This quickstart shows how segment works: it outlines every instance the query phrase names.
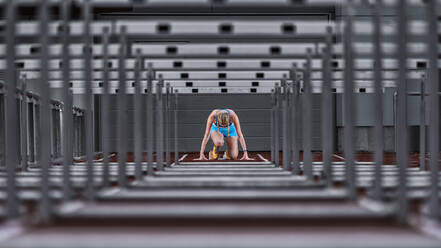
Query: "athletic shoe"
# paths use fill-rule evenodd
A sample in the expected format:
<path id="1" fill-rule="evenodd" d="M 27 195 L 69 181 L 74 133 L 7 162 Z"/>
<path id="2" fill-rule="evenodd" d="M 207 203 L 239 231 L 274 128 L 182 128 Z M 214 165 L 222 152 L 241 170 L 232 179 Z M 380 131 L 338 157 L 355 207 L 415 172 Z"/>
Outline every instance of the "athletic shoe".
<path id="1" fill-rule="evenodd" d="M 228 153 L 228 150 L 224 152 L 223 159 L 228 160 L 230 160 L 231 159 Z"/>
<path id="2" fill-rule="evenodd" d="M 209 160 L 214 160 L 218 159 L 218 153 L 216 153 L 216 148 L 214 145 L 213 148 L 210 152 L 209 155 Z"/>

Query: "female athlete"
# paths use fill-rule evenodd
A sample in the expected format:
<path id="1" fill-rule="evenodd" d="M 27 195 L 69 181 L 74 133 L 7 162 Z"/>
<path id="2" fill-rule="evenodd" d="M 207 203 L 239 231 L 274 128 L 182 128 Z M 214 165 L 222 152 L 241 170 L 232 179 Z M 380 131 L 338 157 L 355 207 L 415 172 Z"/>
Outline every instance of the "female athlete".
<path id="1" fill-rule="evenodd" d="M 227 144 L 227 148 L 224 154 L 224 159 L 230 159 L 237 160 L 239 152 L 238 145 L 238 139 L 243 150 L 243 157 L 239 160 L 254 160 L 249 158 L 244 137 L 241 128 L 239 119 L 237 115 L 233 110 L 227 109 L 217 109 L 212 111 L 207 120 L 205 132 L 200 151 L 200 157 L 196 160 L 207 160 L 204 154 L 205 148 L 210 136 L 214 145 L 212 150 L 209 151 L 209 160 L 215 160 L 219 158 L 218 149 L 224 145 L 224 137 Z"/>

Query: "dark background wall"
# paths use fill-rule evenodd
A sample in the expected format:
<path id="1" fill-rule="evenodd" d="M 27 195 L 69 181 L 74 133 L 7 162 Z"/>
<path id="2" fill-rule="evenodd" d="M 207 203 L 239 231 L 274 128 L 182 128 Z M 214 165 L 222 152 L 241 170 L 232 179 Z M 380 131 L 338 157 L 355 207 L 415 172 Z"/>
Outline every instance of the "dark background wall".
<path id="1" fill-rule="evenodd" d="M 248 150 L 253 151 L 270 151 L 270 120 L 271 98 L 270 94 L 184 94 L 179 96 L 179 107 L 178 122 L 179 150 L 183 152 L 194 152 L 199 151 L 205 129 L 207 117 L 213 109 L 226 108 L 233 109 L 239 116 L 243 132 L 247 142 Z M 313 96 L 313 149 L 319 150 L 321 142 L 320 123 L 320 102 L 318 96 Z M 118 140 L 117 131 L 117 117 L 118 111 L 117 96 L 112 94 L 110 108 L 112 119 L 109 125 L 113 131 L 109 141 L 111 145 L 112 149 L 116 151 L 116 145 Z M 133 151 L 134 131 L 134 115 L 133 96 L 128 96 L 128 108 L 126 121 L 129 131 L 129 150 Z M 170 124 L 171 135 L 174 135 L 172 125 Z M 211 141 L 207 145 L 208 150 L 211 146 Z M 143 127 L 147 121 L 143 118 Z M 145 137 L 146 133 L 138 134 Z M 297 142 L 301 143 L 301 136 Z M 144 137 L 144 150 L 146 142 Z"/>
<path id="2" fill-rule="evenodd" d="M 212 110 L 218 108 L 229 108 L 234 110 L 239 116 L 249 151 L 270 151 L 270 120 L 271 98 L 269 94 L 252 94 L 185 94 L 179 95 L 179 113 L 178 117 L 179 127 L 179 150 L 183 152 L 195 152 L 199 151 L 202 138 L 205 130 L 206 120 Z M 373 151 L 375 144 L 373 138 L 374 96 L 370 93 L 358 93 L 356 98 L 355 129 L 355 149 L 362 151 Z M 390 88 L 385 91 L 384 100 L 384 142 L 386 151 L 395 151 L 395 138 L 393 110 L 393 97 L 394 89 Z M 419 97 L 409 96 L 409 151 L 419 151 Z M 312 104 L 312 140 L 313 150 L 321 150 L 321 99 L 318 94 L 314 94 Z M 335 104 L 333 108 L 335 119 L 334 137 L 336 149 L 341 152 L 344 132 L 343 123 L 343 107 L 342 94 L 335 94 L 334 99 Z M 110 141 L 112 150 L 116 151 L 117 137 L 117 120 L 118 108 L 116 95 L 112 95 L 110 107 L 112 119 L 109 124 L 112 131 Z M 134 115 L 133 96 L 128 95 L 128 108 L 126 121 L 129 132 L 129 150 L 133 152 L 134 130 Z M 300 114 L 299 126 L 300 130 L 298 142 L 302 147 L 302 122 Z M 95 119 L 95 130 L 99 130 L 100 121 Z M 143 126 L 146 127 L 145 115 L 143 115 Z M 98 152 L 100 148 L 99 142 L 95 146 Z M 173 128 L 170 123 L 171 134 L 173 135 Z M 137 135 L 145 137 L 145 132 Z M 211 146 L 211 141 L 207 145 L 208 150 Z M 94 102 L 98 107 L 99 99 Z M 301 100 L 298 108 L 302 109 Z M 144 150 L 146 142 L 144 137 Z M 95 97 L 100 98 L 100 94 Z M 98 138 L 99 134 L 94 135 Z M 279 130 L 282 130 L 280 125 Z"/>

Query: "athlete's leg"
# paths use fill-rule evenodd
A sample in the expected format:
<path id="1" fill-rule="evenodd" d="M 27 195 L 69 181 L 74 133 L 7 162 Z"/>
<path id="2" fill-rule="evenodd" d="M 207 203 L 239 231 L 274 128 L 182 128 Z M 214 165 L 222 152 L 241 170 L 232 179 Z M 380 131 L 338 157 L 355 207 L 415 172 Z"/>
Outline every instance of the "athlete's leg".
<path id="1" fill-rule="evenodd" d="M 239 154 L 238 147 L 238 138 L 237 136 L 235 137 L 226 137 L 227 147 L 228 154 L 231 159 L 236 160 L 238 159 L 238 152 Z"/>
<path id="2" fill-rule="evenodd" d="M 224 144 L 224 136 L 218 131 L 212 131 L 210 135 L 213 143 L 216 148 L 219 148 L 223 146 Z"/>
<path id="3" fill-rule="evenodd" d="M 210 134 L 210 136 L 212 140 L 214 145 L 213 148 L 209 153 L 209 159 L 211 160 L 215 159 L 214 160 L 218 159 L 218 149 L 224 145 L 224 141 L 222 133 L 221 133 L 218 131 L 212 131 Z"/>

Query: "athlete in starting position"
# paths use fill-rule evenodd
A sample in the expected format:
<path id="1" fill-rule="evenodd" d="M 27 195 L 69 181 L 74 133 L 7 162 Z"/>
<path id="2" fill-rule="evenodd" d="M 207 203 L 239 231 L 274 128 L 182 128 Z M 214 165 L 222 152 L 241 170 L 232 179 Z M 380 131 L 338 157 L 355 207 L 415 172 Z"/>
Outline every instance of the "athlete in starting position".
<path id="1" fill-rule="evenodd" d="M 245 140 L 243 136 L 238 116 L 233 110 L 227 109 L 221 110 L 217 109 L 212 111 L 207 120 L 206 128 L 203 140 L 201 145 L 200 156 L 197 160 L 207 160 L 204 154 L 205 148 L 210 136 L 212 140 L 214 145 L 208 156 L 210 160 L 219 158 L 218 149 L 224 145 L 224 136 L 227 143 L 227 149 L 224 155 L 224 159 L 230 159 L 237 160 L 239 152 L 238 147 L 238 140 L 239 140 L 243 150 L 243 157 L 239 160 L 252 160 L 248 156 Z"/>

